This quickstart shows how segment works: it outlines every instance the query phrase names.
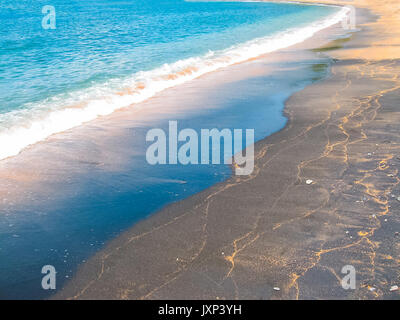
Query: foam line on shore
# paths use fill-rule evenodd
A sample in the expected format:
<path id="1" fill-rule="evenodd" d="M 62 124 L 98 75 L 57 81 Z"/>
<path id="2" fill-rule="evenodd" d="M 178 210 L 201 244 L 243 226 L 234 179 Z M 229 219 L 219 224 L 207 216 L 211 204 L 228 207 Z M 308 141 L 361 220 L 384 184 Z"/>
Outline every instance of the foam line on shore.
<path id="1" fill-rule="evenodd" d="M 103 85 L 76 92 L 70 97 L 56 97 L 27 109 L 15 111 L 0 115 L 0 160 L 16 155 L 28 146 L 44 140 L 54 134 L 62 132 L 118 110 L 146 100 L 166 89 L 186 82 L 213 71 L 300 43 L 311 37 L 316 33 L 337 23 L 346 18 L 349 12 L 348 8 L 342 6 L 339 11 L 323 19 L 299 28 L 286 30 L 268 37 L 258 38 L 222 51 L 210 51 L 202 56 L 181 60 L 171 64 L 167 64 L 150 71 L 142 71 L 135 74 L 130 78 L 119 82 L 115 80 Z"/>

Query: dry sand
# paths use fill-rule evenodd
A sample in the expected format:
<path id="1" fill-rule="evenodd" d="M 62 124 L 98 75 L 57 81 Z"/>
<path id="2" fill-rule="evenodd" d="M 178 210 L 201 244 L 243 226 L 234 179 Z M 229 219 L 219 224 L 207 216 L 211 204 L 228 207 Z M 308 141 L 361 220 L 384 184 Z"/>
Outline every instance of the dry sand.
<path id="1" fill-rule="evenodd" d="M 400 261 L 400 189 L 399 183 L 400 153 L 400 114 L 398 110 L 400 102 L 400 41 L 398 35 L 400 28 L 400 5 L 398 0 L 388 1 L 355 1 L 353 5 L 367 8 L 378 15 L 377 20 L 359 25 L 362 31 L 354 34 L 349 41 L 336 41 L 317 50 L 336 59 L 332 69 L 332 76 L 305 89 L 289 98 L 285 110 L 290 120 L 285 129 L 256 144 L 255 172 L 249 177 L 234 177 L 186 200 L 172 205 L 136 226 L 112 242 L 102 251 L 81 267 L 77 275 L 55 298 L 82 299 L 236 299 L 399 299 L 399 291 L 390 293 L 390 287 L 400 283 L 399 265 Z M 341 286 L 341 268 L 346 265 L 353 265 L 357 272 L 357 290 L 344 290 Z"/>

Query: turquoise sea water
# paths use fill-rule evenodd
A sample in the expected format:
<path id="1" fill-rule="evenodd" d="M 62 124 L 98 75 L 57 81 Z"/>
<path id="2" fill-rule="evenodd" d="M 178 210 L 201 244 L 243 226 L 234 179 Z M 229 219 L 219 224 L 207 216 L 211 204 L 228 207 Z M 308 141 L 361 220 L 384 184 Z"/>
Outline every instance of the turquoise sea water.
<path id="1" fill-rule="evenodd" d="M 164 89 L 186 81 L 205 73 L 304 40 L 337 19 L 333 15 L 339 11 L 336 7 L 285 4 L 240 2 L 187 2 L 180 0 L 155 0 L 108 1 L 102 0 L 76 1 L 52 0 L 55 13 L 55 29 L 45 29 L 41 26 L 44 15 L 41 10 L 49 2 L 40 0 L 13 0 L 0 2 L 0 159 L 15 155 L 27 146 L 42 140 L 54 133 L 60 132 L 150 97 Z"/>
<path id="2" fill-rule="evenodd" d="M 56 12 L 56 29 L 42 29 L 42 7 L 49 1 L 11 0 L 0 4 L 0 159 L 15 155 L 27 146 L 43 140 L 52 134 L 72 128 L 123 107 L 143 101 L 167 88 L 181 84 L 205 73 L 300 42 L 338 20 L 339 8 L 291 4 L 236 2 L 187 2 L 179 0 L 85 1 L 50 1 Z M 63 196 L 22 207 L 2 207 L 5 217 L 0 215 L 0 298 L 42 298 L 50 294 L 40 288 L 40 267 L 50 262 L 55 265 L 60 276 L 60 286 L 67 277 L 71 277 L 76 266 L 102 246 L 102 244 L 137 221 L 172 201 L 180 200 L 230 176 L 230 167 L 213 166 L 161 168 L 147 165 L 141 154 L 132 156 L 132 165 L 119 172 L 106 173 L 91 171 L 64 186 Z M 275 78 L 257 79 L 245 85 L 258 93 L 248 94 L 246 102 L 228 102 L 219 109 L 183 119 L 181 125 L 197 129 L 208 127 L 231 128 L 255 128 L 257 140 L 281 129 L 287 121 L 282 115 L 283 102 L 292 94 L 310 81 L 287 70 Z M 136 128 L 137 137 L 135 150 L 144 149 L 145 128 Z M 70 193 L 79 185 L 80 191 L 78 195 L 66 197 Z M 247 104 L 255 105 L 253 109 L 243 108 Z M 189 182 L 183 185 L 175 182 L 180 180 Z M 265 93 L 257 92 L 265 87 Z"/>

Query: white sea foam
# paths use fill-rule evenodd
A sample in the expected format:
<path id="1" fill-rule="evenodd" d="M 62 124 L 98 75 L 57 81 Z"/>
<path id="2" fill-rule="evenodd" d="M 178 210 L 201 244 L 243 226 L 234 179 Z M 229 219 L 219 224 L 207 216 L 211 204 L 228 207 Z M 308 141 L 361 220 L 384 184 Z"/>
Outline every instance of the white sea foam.
<path id="1" fill-rule="evenodd" d="M 221 68 L 300 43 L 311 37 L 317 32 L 339 22 L 346 17 L 349 12 L 348 8 L 342 7 L 339 11 L 324 19 L 300 28 L 292 29 L 266 37 L 256 39 L 228 49 L 216 52 L 209 51 L 206 55 L 178 61 L 172 64 L 166 64 L 159 68 L 150 71 L 138 72 L 129 79 L 116 83 L 112 81 L 104 85 L 74 93 L 73 97 L 57 97 L 27 109 L 0 115 L 0 160 L 16 155 L 26 147 L 43 140 L 53 134 L 65 131 L 101 116 L 107 115 L 118 109 L 130 106 L 143 101 L 166 89 L 180 84 Z"/>

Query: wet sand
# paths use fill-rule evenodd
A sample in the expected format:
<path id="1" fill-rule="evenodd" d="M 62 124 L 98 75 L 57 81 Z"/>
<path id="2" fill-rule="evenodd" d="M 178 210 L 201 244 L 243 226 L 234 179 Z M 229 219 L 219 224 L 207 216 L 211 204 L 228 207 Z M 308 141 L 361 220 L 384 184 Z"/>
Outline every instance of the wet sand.
<path id="1" fill-rule="evenodd" d="M 283 130 L 257 143 L 255 147 L 255 171 L 249 177 L 234 177 L 190 198 L 172 205 L 135 226 L 117 238 L 80 268 L 76 276 L 54 298 L 65 299 L 399 299 L 399 291 L 390 292 L 390 286 L 399 285 L 400 241 L 400 200 L 399 172 L 400 162 L 399 106 L 400 102 L 400 71 L 398 27 L 400 7 L 397 1 L 360 1 L 360 5 L 366 6 L 379 17 L 365 21 L 360 15 L 366 16 L 362 10 L 358 10 L 361 31 L 353 34 L 350 39 L 332 42 L 314 50 L 333 57 L 332 75 L 326 80 L 316 83 L 293 95 L 287 102 L 285 110 L 290 122 Z M 341 287 L 342 269 L 347 264 L 356 268 L 357 290 L 345 290 Z"/>

